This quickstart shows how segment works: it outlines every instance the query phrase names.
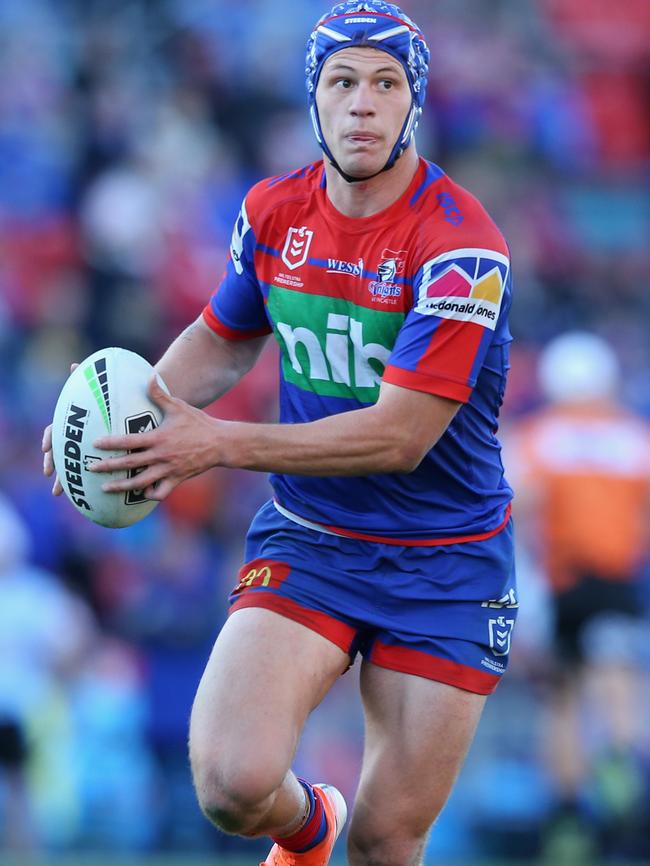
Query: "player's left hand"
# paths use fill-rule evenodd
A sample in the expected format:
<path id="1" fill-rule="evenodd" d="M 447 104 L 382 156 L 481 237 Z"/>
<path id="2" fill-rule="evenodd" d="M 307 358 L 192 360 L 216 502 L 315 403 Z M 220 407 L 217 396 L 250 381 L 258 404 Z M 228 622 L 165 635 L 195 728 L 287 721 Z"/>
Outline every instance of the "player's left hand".
<path id="1" fill-rule="evenodd" d="M 92 472 L 111 472 L 119 470 L 140 470 L 134 477 L 107 481 L 101 488 L 108 492 L 121 492 L 131 490 L 143 490 L 146 497 L 153 500 L 163 500 L 181 482 L 218 464 L 218 452 L 219 429 L 228 424 L 211 417 L 180 399 L 167 394 L 153 376 L 148 387 L 149 397 L 163 410 L 164 418 L 159 427 L 143 433 L 103 436 L 93 443 L 95 447 L 104 450 L 124 450 L 131 452 L 122 456 L 105 458 L 92 464 Z"/>

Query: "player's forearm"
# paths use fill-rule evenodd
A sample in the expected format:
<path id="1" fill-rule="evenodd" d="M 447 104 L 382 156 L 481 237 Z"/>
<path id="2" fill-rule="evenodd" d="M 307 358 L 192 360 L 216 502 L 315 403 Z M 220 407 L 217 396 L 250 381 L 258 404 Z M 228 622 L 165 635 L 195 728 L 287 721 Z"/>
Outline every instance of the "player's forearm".
<path id="1" fill-rule="evenodd" d="M 158 428 L 138 434 L 101 437 L 95 444 L 98 448 L 128 452 L 93 464 L 92 471 L 106 472 L 141 470 L 140 474 L 107 482 L 103 489 L 114 492 L 144 488 L 148 498 L 164 498 L 182 481 L 214 467 L 240 468 L 281 473 L 320 476 L 377 474 L 412 471 L 444 432 L 460 405 L 453 400 L 382 383 L 379 399 L 375 405 L 301 424 L 253 424 L 223 421 L 188 405 L 184 400 L 166 394 L 154 380 L 150 387 L 150 396 L 164 412 L 164 420 Z"/>
<path id="2" fill-rule="evenodd" d="M 199 318 L 185 329 L 173 342 L 155 367 L 173 395 L 179 397 L 194 406 L 203 407 L 211 403 L 231 389 L 252 366 L 258 356 L 264 339 L 237 342 L 230 342 L 219 337 Z"/>
<path id="3" fill-rule="evenodd" d="M 408 426 L 389 423 L 374 406 L 300 424 L 259 424 L 231 423 L 222 440 L 223 465 L 252 470 L 302 475 L 324 476 L 333 475 L 359 475 L 380 473 L 409 472 L 416 468 L 427 450 L 408 436 Z"/>

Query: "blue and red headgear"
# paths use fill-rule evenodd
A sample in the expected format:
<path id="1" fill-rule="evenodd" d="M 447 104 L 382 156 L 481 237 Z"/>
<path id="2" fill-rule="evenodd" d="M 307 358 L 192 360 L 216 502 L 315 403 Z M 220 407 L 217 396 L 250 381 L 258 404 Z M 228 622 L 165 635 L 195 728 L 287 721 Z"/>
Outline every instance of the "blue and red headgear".
<path id="1" fill-rule="evenodd" d="M 399 135 L 384 167 L 370 177 L 390 169 L 408 146 L 416 129 L 424 104 L 430 53 L 422 33 L 414 22 L 396 5 L 378 0 L 357 1 L 348 0 L 336 5 L 318 21 L 307 43 L 306 64 L 306 81 L 310 114 L 318 143 L 332 164 L 349 183 L 370 179 L 348 176 L 336 162 L 323 136 L 316 101 L 316 90 L 324 62 L 334 53 L 346 48 L 358 46 L 370 47 L 387 52 L 403 65 L 412 95 L 411 106 Z"/>

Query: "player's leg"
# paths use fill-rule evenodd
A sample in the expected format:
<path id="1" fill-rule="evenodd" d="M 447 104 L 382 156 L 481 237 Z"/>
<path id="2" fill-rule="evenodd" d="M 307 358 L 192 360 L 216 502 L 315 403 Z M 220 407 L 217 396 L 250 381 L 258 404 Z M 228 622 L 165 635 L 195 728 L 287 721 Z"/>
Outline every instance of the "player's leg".
<path id="1" fill-rule="evenodd" d="M 366 720 L 366 738 L 361 780 L 349 833 L 349 866 L 419 866 L 428 831 L 445 804 L 474 735 L 487 695 L 493 692 L 507 668 L 510 643 L 517 612 L 511 522 L 503 530 L 486 539 L 442 547 L 383 549 L 382 566 L 388 577 L 383 584 L 382 606 L 373 612 L 378 628 L 362 648 L 364 659 L 361 674 L 361 687 Z"/>
<path id="2" fill-rule="evenodd" d="M 198 800 L 207 817 L 224 831 L 249 836 L 268 835 L 287 837 L 302 826 L 308 805 L 305 790 L 290 769 L 300 735 L 307 717 L 349 663 L 349 656 L 334 643 L 308 628 L 269 610 L 253 607 L 236 611 L 231 615 L 216 642 L 197 692 L 190 723 L 190 757 Z"/>
<path id="3" fill-rule="evenodd" d="M 361 686 L 366 722 L 366 733 L 362 774 L 349 832 L 348 845 L 349 866 L 420 866 L 425 842 L 430 828 L 446 801 L 474 735 L 485 701 L 484 696 L 421 677 L 381 668 L 364 660 L 361 673 Z"/>

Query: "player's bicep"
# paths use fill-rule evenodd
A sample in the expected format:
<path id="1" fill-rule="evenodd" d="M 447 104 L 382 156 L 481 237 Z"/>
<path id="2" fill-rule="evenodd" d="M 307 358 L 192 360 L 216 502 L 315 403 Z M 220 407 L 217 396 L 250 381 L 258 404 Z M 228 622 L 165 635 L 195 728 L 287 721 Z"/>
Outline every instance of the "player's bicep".
<path id="1" fill-rule="evenodd" d="M 253 366 L 259 355 L 266 337 L 234 341 L 222 337 L 206 324 L 204 317 L 200 316 L 175 339 L 155 367 L 172 393 L 194 406 L 201 407 L 208 405 L 236 384 L 243 375 Z"/>
<path id="2" fill-rule="evenodd" d="M 268 334 L 235 341 L 226 339 L 210 328 L 201 315 L 193 325 L 206 335 L 206 349 L 209 345 L 208 353 L 211 357 L 221 359 L 228 359 L 230 367 L 242 375 L 252 368 L 259 357 L 268 338 Z"/>
<path id="3" fill-rule="evenodd" d="M 402 387 L 383 381 L 381 385 L 379 397 L 376 407 L 382 421 L 388 428 L 401 429 L 414 453 L 415 462 L 419 462 L 443 434 L 461 406 L 461 402 L 434 394 Z"/>

